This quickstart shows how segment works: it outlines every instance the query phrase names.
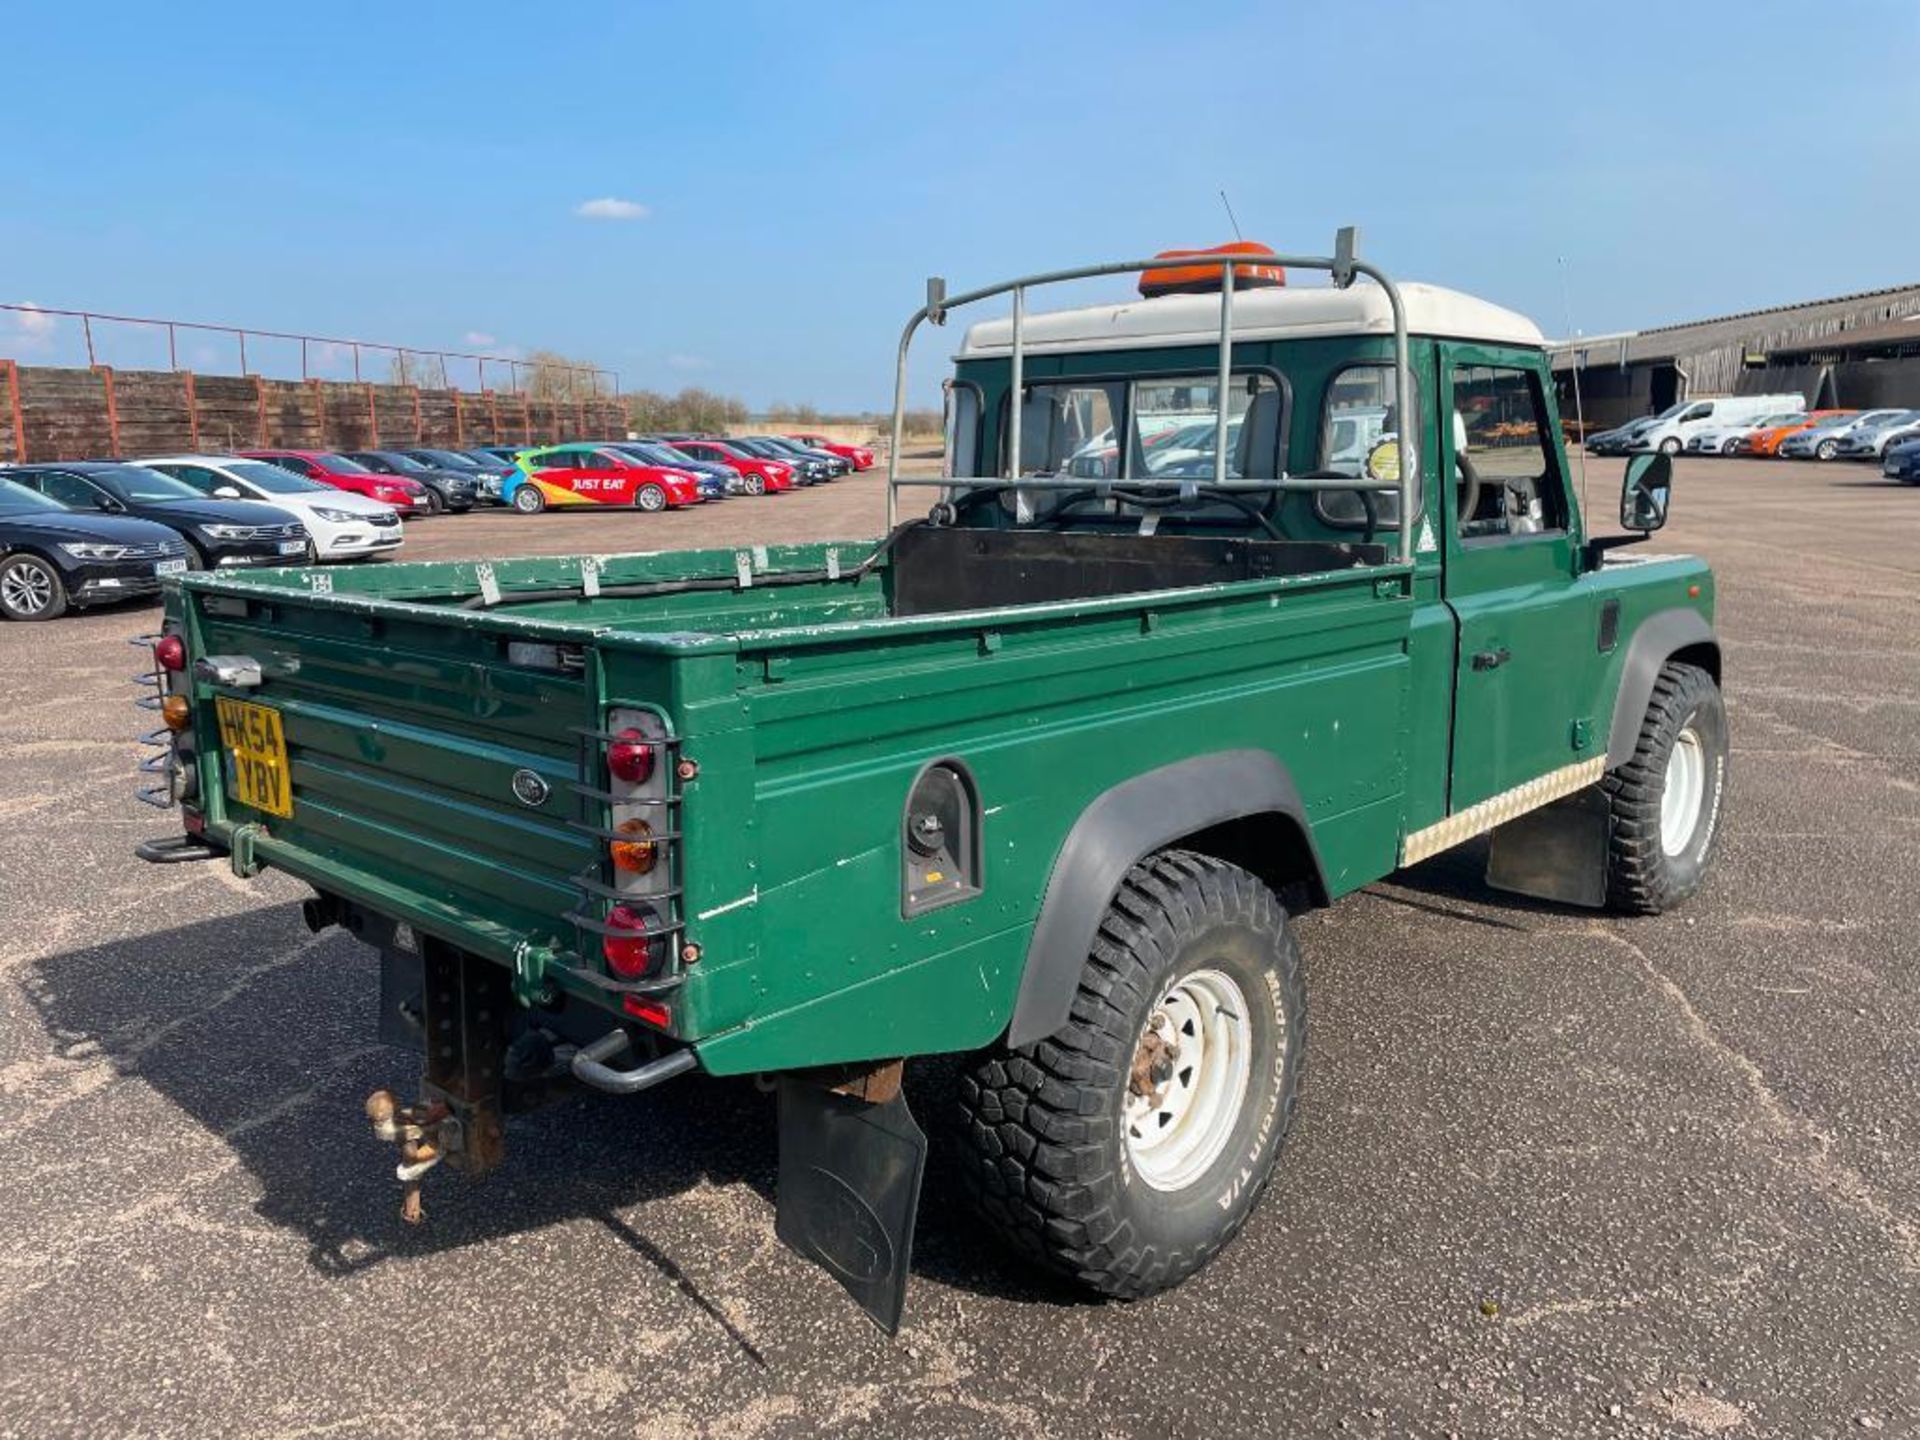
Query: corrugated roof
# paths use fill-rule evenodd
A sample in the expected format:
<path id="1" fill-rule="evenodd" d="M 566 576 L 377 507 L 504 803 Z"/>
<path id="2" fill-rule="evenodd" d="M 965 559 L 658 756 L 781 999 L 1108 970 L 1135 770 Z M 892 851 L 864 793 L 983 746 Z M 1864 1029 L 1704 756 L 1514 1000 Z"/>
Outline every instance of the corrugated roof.
<path id="1" fill-rule="evenodd" d="M 1549 347 L 1557 362 L 1569 365 L 1572 351 L 1587 350 L 1590 364 L 1613 364 L 1672 360 L 1724 348 L 1774 351 L 1828 347 L 1856 331 L 1896 321 L 1902 312 L 1920 312 L 1920 284 L 1883 288 L 1603 336 L 1553 342 Z"/>

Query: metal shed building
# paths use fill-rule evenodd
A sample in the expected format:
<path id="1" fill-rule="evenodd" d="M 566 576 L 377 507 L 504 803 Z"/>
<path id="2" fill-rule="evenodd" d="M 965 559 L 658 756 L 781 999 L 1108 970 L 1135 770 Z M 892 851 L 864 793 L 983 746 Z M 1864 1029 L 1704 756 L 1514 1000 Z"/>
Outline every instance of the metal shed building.
<path id="1" fill-rule="evenodd" d="M 1920 406 L 1920 284 L 1870 291 L 1688 323 L 1559 342 L 1549 348 L 1564 418 L 1574 416 L 1572 376 L 1578 370 L 1582 405 L 1589 427 L 1616 425 L 1694 397 L 1723 394 L 1801 393 L 1811 406 Z"/>

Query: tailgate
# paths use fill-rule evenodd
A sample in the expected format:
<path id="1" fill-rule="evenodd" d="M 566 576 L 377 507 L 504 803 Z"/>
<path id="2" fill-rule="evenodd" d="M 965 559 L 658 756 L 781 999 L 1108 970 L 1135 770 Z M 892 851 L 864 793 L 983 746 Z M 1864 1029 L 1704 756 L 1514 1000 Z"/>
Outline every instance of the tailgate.
<path id="1" fill-rule="evenodd" d="M 216 825 L 256 824 L 271 844 L 270 859 L 325 889 L 356 876 L 406 894 L 465 921 L 473 948 L 496 955 L 517 936 L 544 945 L 571 945 L 572 925 L 563 918 L 581 899 L 575 876 L 596 866 L 597 845 L 575 825 L 582 735 L 597 719 L 586 645 L 519 645 L 497 630 L 464 625 L 456 615 L 377 619 L 306 605 L 297 593 L 267 603 L 188 591 L 194 656 L 245 656 L 259 663 L 258 685 L 200 687 L 195 728 L 221 800 L 208 817 Z M 269 750 L 283 743 L 289 786 L 250 786 L 238 770 L 248 764 L 246 721 L 260 721 L 252 738 Z"/>

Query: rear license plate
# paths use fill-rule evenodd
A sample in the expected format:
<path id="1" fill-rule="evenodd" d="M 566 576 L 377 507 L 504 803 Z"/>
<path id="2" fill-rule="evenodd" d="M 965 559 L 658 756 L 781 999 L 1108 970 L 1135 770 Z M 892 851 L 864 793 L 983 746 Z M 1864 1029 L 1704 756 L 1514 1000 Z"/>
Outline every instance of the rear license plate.
<path id="1" fill-rule="evenodd" d="M 173 558 L 156 561 L 154 572 L 156 576 L 163 576 L 184 573 L 188 567 L 185 558 Z"/>
<path id="2" fill-rule="evenodd" d="M 289 766 L 280 712 L 267 706 L 220 697 L 214 697 L 222 740 L 227 753 L 234 799 L 253 808 L 287 819 L 292 813 Z"/>
<path id="3" fill-rule="evenodd" d="M 289 555 L 301 553 L 306 549 L 306 542 L 298 540 L 280 541 L 277 548 L 280 555 Z"/>

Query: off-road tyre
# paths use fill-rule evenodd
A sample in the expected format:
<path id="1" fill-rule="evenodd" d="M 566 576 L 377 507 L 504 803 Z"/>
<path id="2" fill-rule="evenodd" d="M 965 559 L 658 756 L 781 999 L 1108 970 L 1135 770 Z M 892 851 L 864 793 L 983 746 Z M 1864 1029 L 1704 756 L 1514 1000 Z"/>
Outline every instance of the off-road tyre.
<path id="1" fill-rule="evenodd" d="M 1602 780 L 1611 813 L 1607 874 L 1607 903 L 1616 910 L 1643 915 L 1661 914 L 1694 894 L 1702 883 L 1713 853 L 1726 792 L 1729 748 L 1726 715 L 1720 691 L 1711 674 L 1695 665 L 1670 661 L 1659 671 L 1631 759 Z M 1663 836 L 1663 804 L 1675 751 L 1690 734 L 1703 766 L 1701 798 L 1687 838 L 1674 849 Z"/>
<path id="2" fill-rule="evenodd" d="M 1304 1053 L 1306 1003 L 1298 953 L 1283 905 L 1266 885 L 1242 869 L 1194 852 L 1167 850 L 1142 860 L 1128 872 L 1100 924 L 1064 1029 L 1032 1045 L 983 1053 L 960 1077 L 961 1175 L 971 1201 L 990 1227 L 1020 1254 L 1100 1294 L 1131 1300 L 1166 1290 L 1199 1270 L 1239 1231 L 1265 1187 L 1292 1119 Z M 1250 1063 L 1230 1130 L 1209 1164 L 1177 1189 L 1154 1188 L 1137 1162 L 1127 1132 L 1130 1079 L 1150 1018 L 1170 1007 L 1174 988 L 1207 974 L 1228 976 L 1248 1003 Z"/>
<path id="3" fill-rule="evenodd" d="M 40 621 L 58 618 L 69 608 L 69 595 L 59 570 L 51 562 L 31 553 L 20 552 L 0 562 L 0 615 L 14 621 Z"/>

